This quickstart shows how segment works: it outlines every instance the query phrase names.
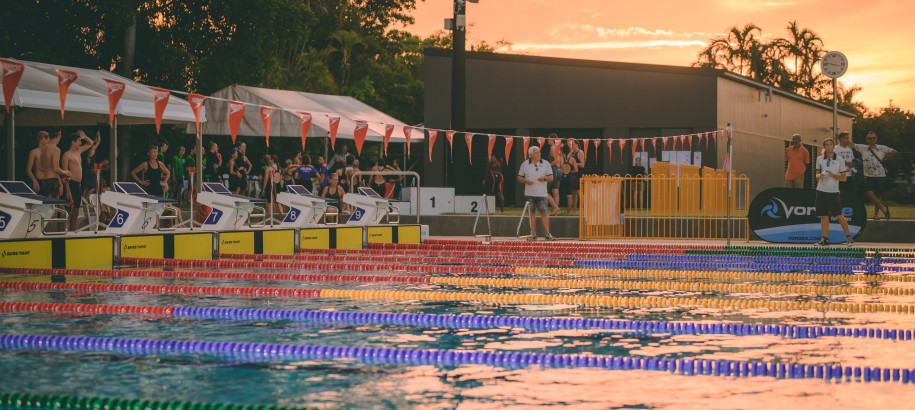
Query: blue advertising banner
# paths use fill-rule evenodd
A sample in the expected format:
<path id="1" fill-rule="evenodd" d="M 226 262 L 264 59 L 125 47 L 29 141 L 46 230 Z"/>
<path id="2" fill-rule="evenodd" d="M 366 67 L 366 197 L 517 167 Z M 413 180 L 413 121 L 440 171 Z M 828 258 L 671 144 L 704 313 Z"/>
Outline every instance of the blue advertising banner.
<path id="1" fill-rule="evenodd" d="M 817 243 L 822 236 L 820 218 L 816 216 L 815 201 L 816 190 L 810 189 L 770 188 L 758 194 L 751 203 L 748 215 L 749 226 L 758 237 L 768 242 L 783 243 Z M 842 193 L 841 197 L 842 213 L 848 222 L 851 235 L 854 239 L 862 232 L 866 224 L 866 209 L 860 198 Z M 840 225 L 835 218 L 830 218 L 829 239 L 831 243 L 845 243 L 845 235 Z"/>

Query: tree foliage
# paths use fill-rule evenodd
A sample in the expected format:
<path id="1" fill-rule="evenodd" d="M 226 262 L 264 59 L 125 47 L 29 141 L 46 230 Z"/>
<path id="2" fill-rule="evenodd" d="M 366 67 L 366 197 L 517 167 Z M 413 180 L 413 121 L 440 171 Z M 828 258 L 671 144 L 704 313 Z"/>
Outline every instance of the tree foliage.
<path id="1" fill-rule="evenodd" d="M 749 23 L 742 27 L 736 26 L 730 28 L 725 35 L 710 39 L 709 44 L 701 50 L 693 66 L 728 70 L 806 97 L 828 103 L 832 102 L 832 80 L 820 72 L 819 64 L 825 51 L 823 39 L 809 28 L 800 28 L 795 20 L 786 25 L 788 36 L 766 41 L 759 26 Z M 858 86 L 847 87 L 839 82 L 838 104 L 844 109 L 858 113 L 866 112 L 866 107 L 853 98 L 862 89 Z"/>

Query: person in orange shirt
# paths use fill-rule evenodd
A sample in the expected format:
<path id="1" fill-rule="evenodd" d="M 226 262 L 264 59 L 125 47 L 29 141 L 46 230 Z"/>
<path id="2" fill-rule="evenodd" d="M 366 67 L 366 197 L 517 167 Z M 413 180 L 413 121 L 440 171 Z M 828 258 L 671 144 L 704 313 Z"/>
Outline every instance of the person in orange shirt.
<path id="1" fill-rule="evenodd" d="M 810 155 L 807 149 L 801 143 L 801 134 L 794 134 L 792 138 L 792 142 L 785 152 L 785 159 L 788 163 L 785 175 L 785 188 L 791 188 L 804 189 L 804 182 L 803 180 L 806 167 L 810 162 Z"/>

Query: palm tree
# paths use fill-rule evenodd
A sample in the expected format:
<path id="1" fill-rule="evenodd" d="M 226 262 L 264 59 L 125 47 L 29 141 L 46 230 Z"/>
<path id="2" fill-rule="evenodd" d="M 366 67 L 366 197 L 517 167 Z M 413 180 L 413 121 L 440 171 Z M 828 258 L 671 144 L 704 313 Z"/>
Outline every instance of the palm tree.
<path id="1" fill-rule="evenodd" d="M 815 66 L 820 61 L 823 50 L 823 41 L 817 34 L 807 28 L 799 29 L 796 21 L 791 21 L 787 27 L 789 38 L 779 38 L 772 42 L 781 49 L 785 57 L 791 57 L 794 61 L 794 68 L 791 87 L 795 90 L 799 90 L 808 97 L 812 97 L 816 92 L 817 79 L 813 72 Z"/>
<path id="2" fill-rule="evenodd" d="M 351 30 L 341 30 L 334 33 L 330 39 L 330 43 L 325 50 L 326 55 L 340 54 L 340 87 L 342 88 L 346 86 L 349 80 L 350 60 L 354 51 L 357 46 L 365 46 L 365 43 L 358 32 Z"/>
<path id="3" fill-rule="evenodd" d="M 707 47 L 699 53 L 699 61 L 695 66 L 714 68 L 723 68 L 758 80 L 765 62 L 765 57 L 768 53 L 766 45 L 757 39 L 762 30 L 752 22 L 741 28 L 737 26 L 730 28 L 725 36 L 713 38 Z"/>

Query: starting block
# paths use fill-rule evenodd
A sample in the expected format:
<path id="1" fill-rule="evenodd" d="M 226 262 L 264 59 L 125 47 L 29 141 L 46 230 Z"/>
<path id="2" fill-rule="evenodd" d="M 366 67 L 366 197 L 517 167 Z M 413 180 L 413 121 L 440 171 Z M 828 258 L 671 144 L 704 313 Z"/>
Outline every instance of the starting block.
<path id="1" fill-rule="evenodd" d="M 355 208 L 346 224 L 349 225 L 378 225 L 386 215 L 388 218 L 388 223 L 393 224 L 399 223 L 399 210 L 386 199 L 378 195 L 372 188 L 360 187 L 358 189 L 359 193 L 346 193 L 341 200 Z"/>
<path id="2" fill-rule="evenodd" d="M 233 194 L 222 183 L 210 182 L 204 182 L 201 191 L 197 196 L 197 202 L 212 208 L 200 229 L 211 231 L 235 231 L 253 228 L 263 228 L 266 217 L 266 212 L 264 208 L 254 204 L 266 202 L 262 199 Z M 262 219 L 259 224 L 251 224 L 252 217 L 258 217 Z"/>
<path id="3" fill-rule="evenodd" d="M 146 191 L 136 183 L 128 182 L 115 182 L 112 189 L 101 194 L 102 203 L 118 210 L 117 211 L 105 231 L 107 233 L 123 235 L 132 235 L 175 230 L 178 220 L 178 214 L 179 210 L 171 205 L 178 202 L 172 199 L 148 195 Z M 163 221 L 173 221 L 172 227 L 160 226 Z M 172 214 L 166 214 L 167 210 Z"/>
<path id="4" fill-rule="evenodd" d="M 68 215 L 65 210 L 57 209 L 55 205 L 66 205 L 67 201 L 37 195 L 25 183 L 17 181 L 0 181 L 0 239 L 39 237 L 51 235 L 63 235 L 66 231 L 53 233 L 45 232 L 46 223 L 61 222 L 64 227 L 68 220 Z M 57 212 L 61 212 L 65 215 L 61 218 L 54 217 Z"/>
<path id="5" fill-rule="evenodd" d="M 312 194 L 304 187 L 300 185 L 287 185 L 288 192 L 282 192 L 277 195 L 277 202 L 289 207 L 289 210 L 279 226 L 283 228 L 308 228 L 317 226 L 327 210 L 328 206 L 326 199 Z"/>

